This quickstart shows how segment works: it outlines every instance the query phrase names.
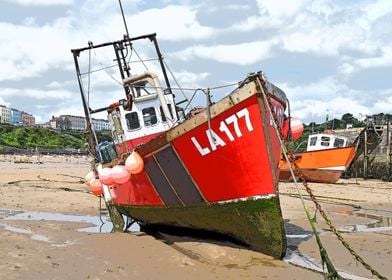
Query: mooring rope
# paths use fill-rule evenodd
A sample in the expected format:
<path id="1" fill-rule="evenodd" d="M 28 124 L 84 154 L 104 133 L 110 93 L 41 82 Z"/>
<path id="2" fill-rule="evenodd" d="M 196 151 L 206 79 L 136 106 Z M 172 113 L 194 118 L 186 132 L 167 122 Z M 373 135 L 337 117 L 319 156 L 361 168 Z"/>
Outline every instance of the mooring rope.
<path id="1" fill-rule="evenodd" d="M 284 138 L 282 134 L 282 130 L 277 120 L 277 117 L 275 113 L 271 108 L 272 106 L 268 100 L 264 86 L 257 77 L 256 81 L 259 86 L 265 103 L 269 113 L 273 119 L 272 123 L 277 134 L 282 149 L 282 153 L 289 166 L 290 173 L 294 181 L 297 191 L 299 195 L 306 214 L 316 238 L 319 248 L 323 266 L 326 265 L 328 273 L 327 276 L 328 279 L 343 279 L 337 272 L 329 258 L 326 250 L 322 244 L 314 224 L 314 220 L 310 216 L 308 209 L 305 204 L 303 197 L 299 189 L 298 183 L 294 175 L 294 171 L 291 165 L 292 163 L 294 165 L 296 174 L 298 175 L 316 208 L 320 213 L 331 230 L 337 237 L 338 239 L 354 258 L 359 262 L 374 275 L 380 279 L 387 280 L 387 278 L 378 272 L 363 260 L 345 240 L 332 223 L 324 211 L 314 195 L 313 192 L 308 185 L 295 161 L 290 161 L 288 155 L 292 156 L 293 155 L 286 142 L 283 141 Z"/>

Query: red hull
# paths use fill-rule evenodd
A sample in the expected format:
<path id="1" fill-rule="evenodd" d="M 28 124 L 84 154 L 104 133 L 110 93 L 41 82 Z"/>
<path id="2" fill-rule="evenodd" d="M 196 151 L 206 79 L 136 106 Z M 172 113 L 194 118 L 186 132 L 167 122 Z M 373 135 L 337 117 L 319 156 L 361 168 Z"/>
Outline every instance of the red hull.
<path id="1" fill-rule="evenodd" d="M 275 132 L 268 122 L 263 121 L 258 97 L 254 95 L 218 115 L 211 120 L 211 131 L 216 142 L 211 141 L 207 123 L 205 122 L 167 143 L 165 148 L 144 156 L 146 167 L 142 172 L 136 175 L 132 175 L 130 181 L 124 184 L 112 186 L 111 191 L 113 201 L 117 204 L 124 205 L 184 205 L 205 202 L 216 202 L 251 197 L 271 195 L 276 195 L 275 177 L 278 173 L 277 163 L 279 158 L 279 150 L 266 148 L 271 146 L 275 147 L 279 145 Z M 183 182 L 177 182 L 170 176 L 170 172 L 183 172 L 182 177 L 190 177 L 187 186 L 188 190 L 181 190 Z M 179 167 L 174 165 L 160 175 L 162 166 L 171 166 L 163 161 L 174 161 L 183 166 L 180 171 L 174 169 Z M 164 183 L 169 186 L 165 189 L 159 181 L 162 177 L 174 182 Z M 188 195 L 190 188 L 193 196 L 198 198 L 183 197 Z M 275 106 L 280 105 L 275 100 Z"/>
<path id="2" fill-rule="evenodd" d="M 207 112 L 202 112 L 167 132 L 140 146 L 135 150 L 143 157 L 144 168 L 138 175 L 131 175 L 131 179 L 126 184 L 110 186 L 110 195 L 113 203 L 120 213 L 131 217 L 140 223 L 144 228 L 165 226 L 190 228 L 217 232 L 234 238 L 254 249 L 280 259 L 285 255 L 286 245 L 284 227 L 277 190 L 278 184 L 280 149 L 278 138 L 263 98 L 258 93 L 254 83 L 241 94 L 231 96 L 210 108 L 211 115 L 210 126 L 207 120 Z M 270 102 L 277 112 L 284 112 L 284 104 L 269 94 Z"/>

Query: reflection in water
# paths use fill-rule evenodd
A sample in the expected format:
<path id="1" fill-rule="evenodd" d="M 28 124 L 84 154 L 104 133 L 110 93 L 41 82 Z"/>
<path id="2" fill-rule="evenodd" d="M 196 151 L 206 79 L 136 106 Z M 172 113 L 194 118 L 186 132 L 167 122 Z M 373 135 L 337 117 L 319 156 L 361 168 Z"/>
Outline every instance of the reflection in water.
<path id="1" fill-rule="evenodd" d="M 372 221 L 364 224 L 346 225 L 338 229 L 343 232 L 373 232 L 388 231 L 392 231 L 392 214 L 390 211 L 376 210 L 368 211 L 363 209 L 353 213 L 358 216 L 372 219 Z"/>
<path id="2" fill-rule="evenodd" d="M 36 221 L 45 221 L 68 222 L 75 222 L 91 224 L 94 226 L 83 228 L 77 230 L 81 232 L 96 233 L 108 233 L 112 231 L 113 225 L 110 220 L 108 215 L 97 216 L 83 215 L 75 215 L 54 213 L 42 212 L 29 212 L 17 211 L 5 209 L 0 209 L 0 219 L 9 220 Z M 31 234 L 30 230 L 21 229 L 17 229 L 12 227 L 8 225 L 2 224 L 3 227 L 7 230 L 15 232 Z M 126 230 L 132 232 L 137 232 L 141 229 L 137 223 L 134 223 Z M 35 236 L 36 240 L 42 240 L 44 237 Z"/>

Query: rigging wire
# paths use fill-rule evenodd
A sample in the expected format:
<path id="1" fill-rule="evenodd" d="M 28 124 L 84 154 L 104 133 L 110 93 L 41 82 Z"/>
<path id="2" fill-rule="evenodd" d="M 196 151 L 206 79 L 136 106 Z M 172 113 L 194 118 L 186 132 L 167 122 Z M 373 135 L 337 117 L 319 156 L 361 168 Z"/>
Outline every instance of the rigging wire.
<path id="1" fill-rule="evenodd" d="M 204 93 L 223 88 L 236 86 L 238 88 L 239 84 L 238 82 L 229 84 L 211 87 L 205 88 L 185 88 L 180 86 L 178 81 L 168 65 L 165 60 L 163 62 L 177 86 L 178 87 L 171 87 L 171 90 L 175 90 L 180 91 L 185 100 L 188 101 L 186 106 L 184 108 L 185 112 L 192 104 L 194 98 L 199 91 L 203 91 Z M 123 87 L 123 83 L 114 77 L 108 70 L 109 69 L 117 66 L 116 64 L 112 65 L 104 66 L 101 61 L 97 60 L 101 68 L 91 70 L 91 49 L 89 49 L 89 65 L 88 72 L 81 73 L 80 76 L 88 74 L 88 101 L 90 94 L 90 75 L 96 72 L 103 71 L 114 81 Z M 130 46 L 131 52 L 127 49 L 127 57 L 130 53 L 127 64 L 132 63 L 142 63 L 146 70 L 149 70 L 145 62 L 148 61 L 154 61 L 159 60 L 155 58 L 153 59 L 142 59 L 141 57 L 134 47 Z M 165 90 L 167 89 L 163 87 L 149 86 L 139 86 L 133 85 L 134 88 L 154 89 L 155 90 L 160 89 Z M 192 97 L 189 100 L 184 91 L 193 91 Z M 139 60 L 131 61 L 132 55 L 134 52 Z M 93 53 L 97 58 L 97 54 L 93 48 Z M 207 104 L 208 108 L 211 104 Z"/>
<path id="2" fill-rule="evenodd" d="M 134 47 L 133 50 L 139 59 L 140 61 L 146 69 L 148 72 L 149 70 L 149 69 L 144 62 L 145 60 L 142 59 Z"/>
<path id="3" fill-rule="evenodd" d="M 86 72 L 80 73 L 81 76 L 88 75 L 93 73 L 102 71 L 103 70 L 111 68 L 118 67 L 118 65 L 117 64 L 113 64 L 113 65 L 106 66 L 104 67 L 91 70 L 90 70 Z"/>
<path id="4" fill-rule="evenodd" d="M 122 82 L 118 81 L 115 77 L 106 70 L 107 68 L 101 63 L 103 62 L 98 61 L 98 64 L 101 65 L 102 68 L 108 76 L 109 76 L 118 84 L 122 86 Z M 94 49 L 93 50 L 94 56 L 98 57 L 97 56 L 97 55 Z"/>
<path id="5" fill-rule="evenodd" d="M 166 68 L 167 68 L 170 74 L 175 82 L 177 86 L 180 90 L 180 91 L 185 99 L 188 101 L 188 99 L 185 94 L 178 82 L 173 73 L 169 67 L 165 60 L 163 60 L 164 63 Z"/>
<path id="6" fill-rule="evenodd" d="M 90 84 L 91 86 L 90 78 L 91 74 L 90 76 L 91 64 L 91 49 L 90 47 L 88 54 L 89 58 L 88 59 L 88 70 L 89 68 L 88 72 L 89 72 L 88 79 L 88 83 L 87 96 L 88 94 L 87 99 L 87 105 L 89 108 L 90 94 Z"/>
<path id="7" fill-rule="evenodd" d="M 88 72 L 86 72 L 80 73 L 81 76 L 88 75 L 89 73 L 93 73 L 105 70 L 105 69 L 116 68 L 119 66 L 116 64 L 105 66 L 104 66 L 101 64 L 104 67 L 100 68 L 94 69 Z M 149 59 L 144 59 L 145 62 L 155 61 L 159 61 L 158 60 L 157 58 L 151 58 Z M 140 63 L 140 61 L 138 60 L 130 60 L 126 63 L 131 64 L 136 63 Z"/>

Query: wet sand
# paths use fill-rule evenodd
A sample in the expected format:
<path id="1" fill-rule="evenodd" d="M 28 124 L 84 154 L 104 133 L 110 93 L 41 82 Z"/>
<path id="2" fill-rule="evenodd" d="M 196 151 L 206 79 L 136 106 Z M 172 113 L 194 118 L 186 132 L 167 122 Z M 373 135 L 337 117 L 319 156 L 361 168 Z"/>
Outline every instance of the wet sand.
<path id="1" fill-rule="evenodd" d="M 280 195 L 288 242 L 288 252 L 285 260 L 277 260 L 224 240 L 209 240 L 196 236 L 188 237 L 163 234 L 155 237 L 138 231 L 123 233 L 109 233 L 111 225 L 104 210 L 99 210 L 100 202 L 81 181 L 89 169 L 88 159 L 81 157 L 45 157 L 24 159 L 0 156 L 0 279 L 208 279 L 324 279 L 321 274 L 303 266 L 315 269 L 320 265 L 319 251 L 294 184 L 280 183 Z M 342 236 L 363 259 L 385 277 L 392 279 L 392 183 L 370 180 L 340 179 L 337 185 L 309 184 L 319 198 L 321 205 L 338 229 L 345 231 Z M 317 214 L 317 229 L 335 267 L 350 279 L 372 279 L 372 275 L 354 259 L 331 232 L 321 216 Z M 302 187 L 300 192 L 304 194 L 305 203 L 313 216 L 314 207 Z M 376 223 L 382 216 L 385 221 Z M 104 223 L 100 234 L 99 229 L 102 225 L 100 218 Z M 32 163 L 13 163 L 26 161 Z"/>

